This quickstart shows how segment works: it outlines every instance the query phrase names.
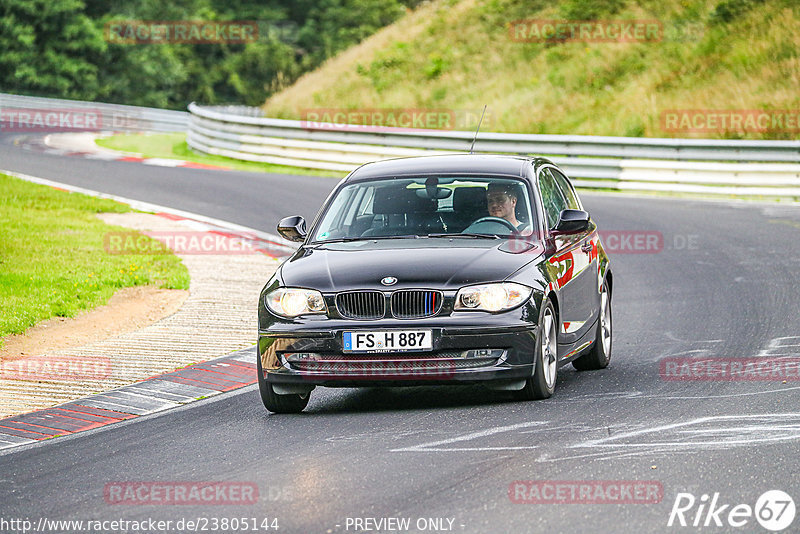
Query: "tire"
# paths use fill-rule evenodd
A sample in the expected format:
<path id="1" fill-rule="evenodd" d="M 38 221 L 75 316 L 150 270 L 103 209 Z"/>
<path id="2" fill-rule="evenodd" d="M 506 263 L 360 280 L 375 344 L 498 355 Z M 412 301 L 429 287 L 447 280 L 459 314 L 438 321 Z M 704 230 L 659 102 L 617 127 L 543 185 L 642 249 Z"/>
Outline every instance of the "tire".
<path id="1" fill-rule="evenodd" d="M 536 348 L 534 354 L 534 363 L 532 376 L 526 379 L 525 386 L 520 390 L 514 392 L 514 397 L 518 400 L 539 400 L 549 398 L 554 392 L 557 380 L 557 370 L 558 366 L 557 355 L 557 329 L 558 319 L 554 308 L 550 300 L 544 299 L 536 337 Z"/>
<path id="2" fill-rule="evenodd" d="M 611 294 L 608 290 L 608 285 L 604 281 L 601 292 L 600 316 L 598 320 L 595 340 L 589 352 L 573 361 L 572 364 L 578 371 L 593 370 L 599 370 L 607 367 L 611 359 L 612 339 L 613 329 L 611 303 Z"/>
<path id="3" fill-rule="evenodd" d="M 275 413 L 299 413 L 303 411 L 309 402 L 311 393 L 299 394 L 277 394 L 270 383 L 263 378 L 263 372 L 259 355 L 257 364 L 258 380 L 260 396 L 263 404 L 268 411 Z"/>

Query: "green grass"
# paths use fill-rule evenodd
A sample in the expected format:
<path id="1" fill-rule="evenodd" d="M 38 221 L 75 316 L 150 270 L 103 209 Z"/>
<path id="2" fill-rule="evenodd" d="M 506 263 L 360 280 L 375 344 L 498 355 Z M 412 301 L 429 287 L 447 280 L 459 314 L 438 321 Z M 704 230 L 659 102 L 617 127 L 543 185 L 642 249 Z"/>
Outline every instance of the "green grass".
<path id="1" fill-rule="evenodd" d="M 184 133 L 168 133 L 166 134 L 123 134 L 99 139 L 95 142 L 100 146 L 120 151 L 137 153 L 146 158 L 157 158 L 178 159 L 203 164 L 221 166 L 251 172 L 259 172 L 312 175 L 341 178 L 347 173 L 300 168 L 263 163 L 242 161 L 220 156 L 201 154 L 192 150 L 186 142 L 186 137 Z"/>
<path id="2" fill-rule="evenodd" d="M 116 291 L 125 287 L 153 284 L 163 288 L 189 289 L 189 273 L 179 258 L 171 253 L 155 255 L 120 255 L 107 253 L 104 247 L 104 237 L 110 232 L 131 233 L 130 229 L 105 224 L 94 215 L 103 212 L 131 212 L 128 206 L 114 201 L 61 191 L 0 174 L 0 344 L 5 336 L 20 333 L 39 322 L 55 316 L 72 317 L 81 311 L 105 304 Z"/>
<path id="3" fill-rule="evenodd" d="M 455 129 L 472 130 L 485 103 L 488 108 L 482 131 L 625 136 L 777 139 L 799 138 L 797 131 L 691 133 L 666 131 L 661 120 L 667 110 L 705 109 L 712 110 L 799 110 L 800 102 L 800 31 L 800 3 L 795 0 L 588 0 L 433 0 L 331 60 L 267 100 L 263 108 L 270 117 L 300 119 L 308 109 L 416 109 L 449 110 L 472 118 L 455 121 Z M 663 26 L 663 38 L 653 42 L 610 43 L 604 42 L 517 42 L 509 37 L 510 22 L 524 19 L 575 20 L 658 20 Z"/>

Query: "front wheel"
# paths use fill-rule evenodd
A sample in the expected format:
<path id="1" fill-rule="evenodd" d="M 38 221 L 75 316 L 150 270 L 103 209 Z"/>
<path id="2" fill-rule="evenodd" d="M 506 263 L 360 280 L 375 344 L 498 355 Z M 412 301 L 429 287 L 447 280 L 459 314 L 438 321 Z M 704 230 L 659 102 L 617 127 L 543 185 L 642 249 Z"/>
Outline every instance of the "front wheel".
<path id="1" fill-rule="evenodd" d="M 310 392 L 303 394 L 277 394 L 270 383 L 265 380 L 259 355 L 257 364 L 258 380 L 260 396 L 263 404 L 268 411 L 275 413 L 298 413 L 303 411 L 307 405 L 310 399 Z"/>
<path id="2" fill-rule="evenodd" d="M 525 386 L 520 390 L 514 392 L 515 398 L 519 400 L 537 400 L 549 398 L 554 393 L 557 377 L 557 318 L 554 307 L 549 300 L 544 300 L 543 305 L 543 311 L 541 315 L 537 332 L 532 376 L 526 379 Z"/>
<path id="3" fill-rule="evenodd" d="M 611 357 L 612 341 L 612 324 L 611 295 L 607 287 L 607 283 L 604 282 L 601 291 L 600 316 L 598 322 L 595 341 L 592 347 L 588 353 L 578 358 L 571 363 L 578 371 L 603 369 L 608 366 Z"/>

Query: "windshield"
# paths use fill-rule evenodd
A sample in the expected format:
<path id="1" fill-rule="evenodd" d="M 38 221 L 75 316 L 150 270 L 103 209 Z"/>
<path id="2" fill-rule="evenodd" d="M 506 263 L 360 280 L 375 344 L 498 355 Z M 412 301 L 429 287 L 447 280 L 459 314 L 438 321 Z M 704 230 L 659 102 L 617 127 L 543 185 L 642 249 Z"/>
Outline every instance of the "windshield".
<path id="1" fill-rule="evenodd" d="M 530 235 L 535 224 L 532 218 L 528 190 L 522 180 L 494 177 L 441 177 L 430 176 L 410 179 L 385 178 L 350 184 L 341 189 L 332 200 L 314 233 L 313 242 L 384 238 L 458 236 L 478 238 L 492 238 Z"/>

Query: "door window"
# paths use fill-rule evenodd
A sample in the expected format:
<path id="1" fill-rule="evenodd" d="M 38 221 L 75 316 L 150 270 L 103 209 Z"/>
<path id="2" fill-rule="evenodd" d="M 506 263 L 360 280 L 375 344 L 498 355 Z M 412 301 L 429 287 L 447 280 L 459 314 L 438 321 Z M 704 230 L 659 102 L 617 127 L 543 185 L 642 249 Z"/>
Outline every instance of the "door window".
<path id="1" fill-rule="evenodd" d="M 544 208 L 546 213 L 549 229 L 553 229 L 557 225 L 561 211 L 568 208 L 568 204 L 551 173 L 549 169 L 545 168 L 540 170 L 539 177 L 539 187 Z"/>
<path id="2" fill-rule="evenodd" d="M 575 209 L 577 210 L 582 209 L 581 205 L 573 188 L 564 175 L 554 169 L 548 169 L 551 173 L 563 196 L 566 199 L 569 209 Z"/>

